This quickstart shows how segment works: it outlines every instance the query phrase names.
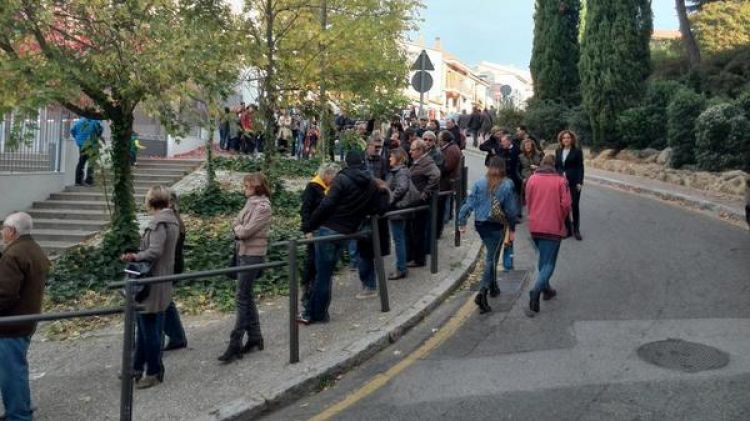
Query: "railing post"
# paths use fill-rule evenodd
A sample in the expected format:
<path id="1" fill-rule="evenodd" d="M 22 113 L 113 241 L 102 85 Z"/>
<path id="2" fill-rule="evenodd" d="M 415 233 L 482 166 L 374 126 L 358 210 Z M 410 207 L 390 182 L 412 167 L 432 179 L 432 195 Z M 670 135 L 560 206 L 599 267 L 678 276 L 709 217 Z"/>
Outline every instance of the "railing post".
<path id="1" fill-rule="evenodd" d="M 461 235 L 459 227 L 459 220 L 458 216 L 461 205 L 460 193 L 461 183 L 460 177 L 459 179 L 454 181 L 453 203 L 454 207 L 453 211 L 454 215 L 454 247 L 461 247 Z"/>
<path id="2" fill-rule="evenodd" d="M 131 421 L 133 409 L 133 370 L 132 363 L 133 344 L 135 329 L 135 319 L 136 315 L 134 297 L 134 285 L 131 281 L 127 281 L 124 288 L 125 292 L 124 327 L 121 373 L 120 421 Z"/>
<path id="3" fill-rule="evenodd" d="M 384 263 L 382 255 L 382 251 L 380 245 L 379 218 L 376 214 L 371 217 L 371 228 L 372 232 L 371 237 L 373 252 L 373 256 L 379 293 L 381 304 L 381 312 L 390 312 L 388 291 L 387 288 L 387 279 L 385 273 Z"/>
<path id="4" fill-rule="evenodd" d="M 437 191 L 432 194 L 430 201 L 430 230 L 429 243 L 431 259 L 430 260 L 431 266 L 430 264 L 431 273 L 435 275 L 438 271 L 438 261 L 437 238 L 437 229 L 438 207 L 439 194 Z"/>
<path id="5" fill-rule="evenodd" d="M 296 319 L 298 311 L 298 293 L 297 270 L 297 239 L 290 239 L 288 245 L 288 268 L 289 290 L 289 320 L 290 342 L 290 363 L 292 364 L 300 362 L 299 351 L 299 328 Z"/>

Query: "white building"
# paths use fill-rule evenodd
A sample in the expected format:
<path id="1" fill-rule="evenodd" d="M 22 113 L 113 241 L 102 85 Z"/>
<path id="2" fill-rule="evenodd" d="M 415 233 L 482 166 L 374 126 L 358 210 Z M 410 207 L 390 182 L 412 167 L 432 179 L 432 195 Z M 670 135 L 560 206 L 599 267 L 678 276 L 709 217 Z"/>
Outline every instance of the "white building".
<path id="1" fill-rule="evenodd" d="M 524 108 L 528 99 L 533 96 L 533 85 L 531 75 L 529 70 L 524 70 L 513 67 L 482 61 L 479 65 L 475 66 L 475 71 L 491 82 L 490 89 L 492 98 L 496 103 L 501 104 L 509 102 L 518 107 Z M 502 87 L 507 85 L 510 89 L 510 93 L 507 97 L 502 94 Z"/>

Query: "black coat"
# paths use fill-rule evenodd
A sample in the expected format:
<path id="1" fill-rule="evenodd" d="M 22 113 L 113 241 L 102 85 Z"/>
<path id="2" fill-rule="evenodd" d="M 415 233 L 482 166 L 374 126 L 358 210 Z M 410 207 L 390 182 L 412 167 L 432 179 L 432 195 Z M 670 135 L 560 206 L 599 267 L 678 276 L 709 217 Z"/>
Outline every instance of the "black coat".
<path id="1" fill-rule="evenodd" d="M 562 158 L 562 149 L 558 148 L 555 152 L 555 165 L 557 172 L 566 177 L 571 191 L 579 184 L 583 185 L 584 177 L 584 159 L 582 150 L 578 148 L 571 148 L 567 158 L 563 163 Z"/>
<path id="2" fill-rule="evenodd" d="M 363 164 L 350 166 L 340 172 L 334 179 L 327 194 L 312 214 L 309 220 L 303 226 L 303 232 L 312 232 L 323 226 L 342 234 L 354 234 L 364 222 L 366 217 L 378 211 L 374 204 L 377 200 L 378 190 L 373 177 L 367 172 Z"/>
<path id="3" fill-rule="evenodd" d="M 301 199 L 302 202 L 300 210 L 301 222 L 302 231 L 304 232 L 304 228 L 309 222 L 313 212 L 315 211 L 325 196 L 325 191 L 322 185 L 314 182 L 309 182 L 302 194 Z"/>
<path id="4" fill-rule="evenodd" d="M 485 160 L 485 166 L 488 166 L 490 159 L 494 156 L 499 156 L 502 149 L 499 139 L 498 141 L 493 135 L 489 139 L 480 144 L 479 149 L 487 153 Z"/>
<path id="5" fill-rule="evenodd" d="M 516 188 L 516 192 L 520 193 L 521 186 L 520 165 L 520 152 L 519 147 L 513 146 L 509 149 L 505 149 L 501 148 L 500 155 L 505 161 L 507 175 L 514 183 Z"/>
<path id="6" fill-rule="evenodd" d="M 374 156 L 367 156 L 365 159 L 365 165 L 369 173 L 374 177 L 384 181 L 389 171 L 389 166 L 388 159 L 379 154 Z"/>

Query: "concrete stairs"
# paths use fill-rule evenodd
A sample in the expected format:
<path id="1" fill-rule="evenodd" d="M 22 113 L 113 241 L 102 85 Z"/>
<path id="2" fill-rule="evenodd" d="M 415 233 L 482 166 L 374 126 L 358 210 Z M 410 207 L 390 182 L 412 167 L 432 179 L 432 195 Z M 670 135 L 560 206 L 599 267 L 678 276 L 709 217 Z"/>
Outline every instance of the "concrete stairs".
<path id="1" fill-rule="evenodd" d="M 103 187 L 69 186 L 64 191 L 51 194 L 47 200 L 35 202 L 28 212 L 34 220 L 33 236 L 49 255 L 57 254 L 84 241 L 93 236 L 109 223 L 109 208 L 111 208 L 111 185 L 107 189 L 109 197 L 105 196 Z M 133 168 L 133 181 L 136 204 L 140 206 L 144 201 L 146 193 L 151 186 L 160 184 L 170 186 L 191 172 L 203 162 L 201 161 L 187 160 L 175 160 L 139 159 L 137 166 Z"/>

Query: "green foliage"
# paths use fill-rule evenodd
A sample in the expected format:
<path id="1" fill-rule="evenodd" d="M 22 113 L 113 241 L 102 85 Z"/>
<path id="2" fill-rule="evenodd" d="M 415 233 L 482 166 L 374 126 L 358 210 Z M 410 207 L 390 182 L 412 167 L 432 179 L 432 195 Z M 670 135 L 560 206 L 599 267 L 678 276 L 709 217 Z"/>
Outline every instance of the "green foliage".
<path id="1" fill-rule="evenodd" d="M 580 98 L 579 86 L 580 80 L 578 71 L 579 49 L 578 37 L 579 33 L 579 18 L 581 6 L 579 0 L 571 0 L 564 2 L 557 0 L 537 0 L 534 18 L 534 38 L 530 70 L 534 84 L 534 99 L 541 101 L 556 101 L 566 103 L 577 103 Z"/>
<path id="2" fill-rule="evenodd" d="M 715 53 L 750 44 L 750 2 L 744 1 L 717 1 L 705 5 L 691 16 L 691 24 L 702 50 L 708 53 Z"/>
<path id="3" fill-rule="evenodd" d="M 211 217 L 219 215 L 230 215 L 238 212 L 244 206 L 246 199 L 242 192 L 226 192 L 217 187 L 209 187 L 194 191 L 184 195 L 180 198 L 181 211 L 188 214 L 203 217 Z"/>
<path id="4" fill-rule="evenodd" d="M 53 304 L 58 304 L 77 299 L 87 291 L 92 290 L 100 292 L 107 290 L 107 283 L 120 280 L 123 276 L 122 270 L 124 266 L 119 260 L 119 255 L 114 252 L 102 247 L 95 247 L 79 246 L 67 251 L 54 262 L 48 280 L 47 294 Z"/>
<path id="5" fill-rule="evenodd" d="M 525 111 L 521 109 L 510 105 L 509 105 L 498 108 L 495 120 L 495 124 L 501 127 L 510 128 L 510 129 L 518 127 L 520 125 L 524 124 L 525 115 Z"/>
<path id="6" fill-rule="evenodd" d="M 618 143 L 615 127 L 617 115 L 626 109 L 636 105 L 644 91 L 644 83 L 650 72 L 650 60 L 649 43 L 653 27 L 650 0 L 588 0 L 585 29 L 581 47 L 581 57 L 579 65 L 583 103 L 590 117 L 593 134 L 593 148 L 599 148 Z"/>
<path id="7" fill-rule="evenodd" d="M 701 169 L 711 171 L 720 171 L 730 169 L 741 169 L 746 171 L 750 170 L 750 120 L 736 105 L 727 103 L 710 107 L 701 114 L 696 121 L 696 145 L 695 152 L 697 165 Z"/>
<path id="8" fill-rule="evenodd" d="M 559 132 L 568 127 L 566 115 L 568 108 L 562 104 L 550 101 L 540 102 L 534 101 L 527 107 L 524 119 L 524 123 L 529 129 L 531 133 L 548 142 L 555 142 Z"/>
<path id="9" fill-rule="evenodd" d="M 616 128 L 619 140 L 623 145 L 629 148 L 643 149 L 652 146 L 656 148 L 660 148 L 664 146 L 666 142 L 665 124 L 664 117 L 665 110 L 653 105 L 648 105 L 630 108 L 624 111 L 617 116 Z"/>
<path id="10" fill-rule="evenodd" d="M 282 159 L 275 162 L 272 167 L 272 171 L 284 175 L 284 177 L 310 177 L 314 176 L 321 163 L 319 159 L 304 160 L 286 159 Z M 237 156 L 239 157 L 216 157 L 213 161 L 216 170 L 227 170 L 241 172 L 253 172 L 264 171 L 263 161 L 247 157 Z"/>
<path id="11" fill-rule="evenodd" d="M 580 144 L 588 146 L 592 144 L 592 131 L 590 119 L 583 106 L 579 105 L 580 106 L 573 107 L 568 110 L 566 114 L 566 119 L 569 129 L 575 132 L 578 140 Z"/>
<path id="12" fill-rule="evenodd" d="M 667 132 L 668 144 L 673 150 L 672 160 L 669 164 L 676 168 L 695 163 L 695 122 L 698 117 L 704 110 L 706 101 L 703 96 L 687 88 L 682 88 L 676 92 L 667 108 Z"/>

